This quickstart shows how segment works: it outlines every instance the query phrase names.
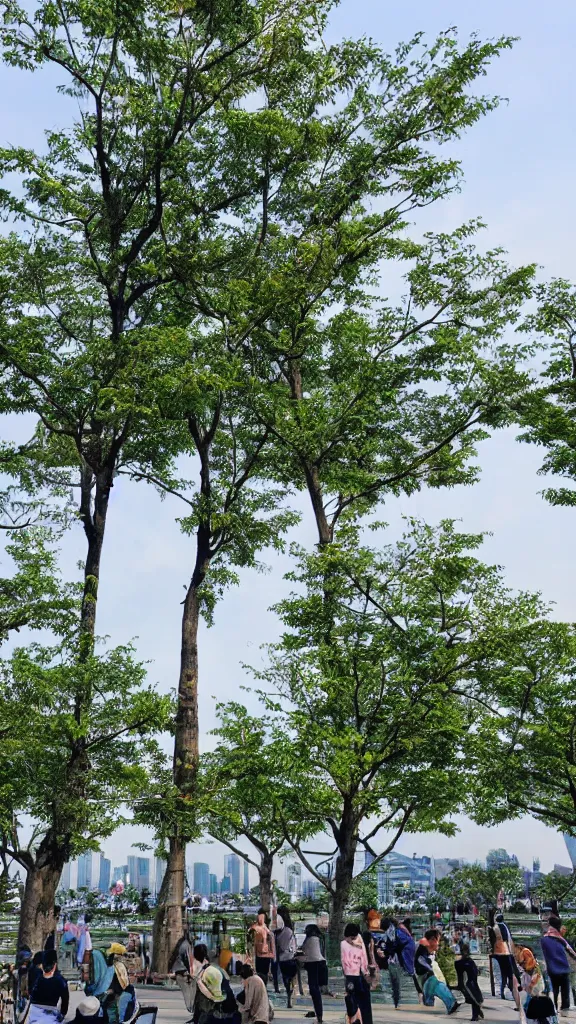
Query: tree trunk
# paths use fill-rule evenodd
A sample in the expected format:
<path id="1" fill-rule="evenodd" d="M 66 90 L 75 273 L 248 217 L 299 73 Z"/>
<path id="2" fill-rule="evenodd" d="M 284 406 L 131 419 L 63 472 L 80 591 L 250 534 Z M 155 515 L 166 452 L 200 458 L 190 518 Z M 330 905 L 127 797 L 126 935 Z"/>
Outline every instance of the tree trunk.
<path id="1" fill-rule="evenodd" d="M 41 950 L 48 936 L 54 929 L 56 925 L 54 914 L 55 897 L 62 871 L 62 867 L 51 863 L 43 866 L 33 865 L 28 868 L 26 878 L 19 925 L 18 938 L 18 946 L 25 944 L 34 952 Z"/>
<path id="2" fill-rule="evenodd" d="M 187 813 L 192 812 L 199 754 L 198 733 L 198 633 L 200 600 L 199 595 L 198 574 L 195 570 L 186 596 L 182 618 L 181 641 L 181 657 L 175 730 L 173 766 L 173 780 Z M 182 912 L 185 890 L 185 850 L 188 836 L 193 834 L 193 822 L 183 829 L 178 822 L 169 841 L 169 851 L 166 875 L 159 895 L 155 920 L 152 957 L 154 972 L 166 974 L 168 958 L 182 932 Z"/>
<path id="3" fill-rule="evenodd" d="M 334 888 L 331 903 L 329 933 L 328 933 L 331 955 L 333 955 L 343 937 L 343 925 L 353 877 L 354 861 L 357 844 L 354 825 L 349 817 L 345 812 L 342 817 L 337 839 L 339 852 L 336 860 L 333 884 Z"/>
<path id="4" fill-rule="evenodd" d="M 170 840 L 169 853 L 166 871 L 159 894 L 153 929 L 153 946 L 152 950 L 153 970 L 160 974 L 166 974 L 171 953 L 182 935 L 184 925 L 185 859 L 186 843 L 173 836 Z"/>
<path id="5" fill-rule="evenodd" d="M 270 852 L 262 853 L 259 868 L 260 904 L 266 913 L 270 915 L 273 862 L 273 856 Z"/>

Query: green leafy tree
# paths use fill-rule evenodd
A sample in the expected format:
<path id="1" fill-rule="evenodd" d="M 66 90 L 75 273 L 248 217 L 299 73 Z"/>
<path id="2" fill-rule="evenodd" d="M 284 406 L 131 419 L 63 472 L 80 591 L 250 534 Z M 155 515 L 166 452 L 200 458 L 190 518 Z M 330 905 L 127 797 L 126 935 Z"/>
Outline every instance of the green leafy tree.
<path id="1" fill-rule="evenodd" d="M 259 878 L 259 900 L 263 908 L 270 909 L 273 882 L 274 860 L 286 846 L 286 819 L 291 810 L 290 834 L 305 840 L 315 830 L 301 813 L 302 809 L 287 803 L 286 797 L 287 783 L 282 771 L 283 764 L 268 723 L 261 718 L 249 715 L 247 709 L 236 702 L 218 706 L 220 723 L 214 734 L 218 737 L 216 748 L 202 757 L 201 788 L 205 798 L 204 827 L 209 834 L 257 869 Z M 297 772 L 290 780 L 290 800 L 298 786 Z M 247 853 L 243 841 L 247 841 L 252 849 Z M 277 887 L 273 886 L 279 901 Z"/>
<path id="2" fill-rule="evenodd" d="M 166 726 L 172 709 L 169 698 L 158 695 L 153 687 L 144 685 L 145 669 L 134 660 L 131 648 L 118 648 L 78 662 L 76 634 L 66 635 L 56 647 L 33 645 L 15 650 L 11 657 L 0 664 L 0 709 L 8 729 L 0 753 L 0 784 L 2 789 L 1 842 L 4 853 L 27 872 L 18 940 L 38 949 L 54 926 L 53 916 L 55 896 L 64 863 L 85 851 L 98 849 L 101 838 L 112 834 L 124 818 L 122 804 L 132 804 L 148 784 L 148 775 L 164 757 L 153 735 Z M 70 776 L 69 765 L 75 756 L 79 736 L 84 743 L 85 771 L 82 777 Z M 36 824 L 27 843 L 22 842 L 20 826 L 25 815 Z M 94 691 L 88 710 L 74 695 L 82 696 L 88 684 Z"/>
<path id="3" fill-rule="evenodd" d="M 376 868 L 365 872 L 353 880 L 350 887 L 349 902 L 350 909 L 354 911 L 363 911 L 372 908 L 377 908 L 381 905 L 378 890 L 378 878 Z"/>
<path id="4" fill-rule="evenodd" d="M 535 889 L 535 895 L 542 904 L 548 903 L 551 901 L 555 901 L 561 904 L 564 900 L 572 904 L 576 895 L 576 871 L 568 875 L 556 871 L 552 871 L 541 878 L 537 883 Z"/>
<path id="5" fill-rule="evenodd" d="M 286 837 L 312 874 L 331 893 L 331 939 L 339 939 L 344 910 L 348 903 L 355 855 L 359 845 L 380 861 L 404 831 L 440 830 L 452 835 L 455 826 L 445 819 L 457 809 L 467 788 L 461 784 L 466 765 L 457 757 L 477 713 L 472 698 L 478 674 L 489 671 L 495 630 L 500 637 L 515 614 L 515 601 L 502 586 L 498 570 L 484 566 L 473 554 L 481 538 L 457 533 L 450 522 L 435 530 L 413 523 L 402 542 L 379 551 L 360 545 L 356 529 L 351 529 L 347 539 L 300 559 L 300 571 L 292 575 L 300 590 L 277 607 L 286 630 L 279 643 L 270 647 L 270 667 L 256 675 L 268 687 L 260 694 L 271 715 L 279 716 L 277 754 L 285 780 L 298 769 L 298 785 L 284 787 L 283 802 L 287 814 L 298 808 L 300 820 L 315 821 L 318 834 L 327 827 L 335 840 L 335 871 L 326 877 L 314 867 L 286 822 Z M 372 844 L 382 829 L 391 835 L 378 855 Z"/>
<path id="6" fill-rule="evenodd" d="M 436 883 L 436 890 L 453 906 L 458 903 L 469 903 L 479 907 L 496 908 L 501 890 L 508 899 L 514 899 L 522 894 L 524 889 L 524 882 L 521 869 L 515 866 L 507 865 L 493 869 L 487 869 L 478 864 L 474 864 L 457 869 Z"/>

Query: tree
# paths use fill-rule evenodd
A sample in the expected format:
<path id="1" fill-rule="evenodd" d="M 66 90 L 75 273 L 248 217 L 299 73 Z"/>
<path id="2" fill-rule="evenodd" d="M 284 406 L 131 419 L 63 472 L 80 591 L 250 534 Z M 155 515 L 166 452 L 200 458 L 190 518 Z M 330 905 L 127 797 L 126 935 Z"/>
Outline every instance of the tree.
<path id="1" fill-rule="evenodd" d="M 0 841 L 6 854 L 27 872 L 20 919 L 19 940 L 38 950 L 54 926 L 53 916 L 55 897 L 64 863 L 87 850 L 98 849 L 101 838 L 110 835 L 125 818 L 120 807 L 134 802 L 147 786 L 149 772 L 163 756 L 153 734 L 165 727 L 172 711 L 169 698 L 158 695 L 152 686 L 144 687 L 145 669 L 134 660 L 131 648 L 118 648 L 79 662 L 77 656 L 77 635 L 67 632 L 53 648 L 36 644 L 15 650 L 11 657 L 0 664 L 0 710 L 7 729 L 0 752 L 0 783 L 2 794 Z M 69 766 L 75 754 L 79 734 L 85 741 L 85 774 L 72 785 Z M 76 716 L 74 695 L 89 686 L 94 690 L 88 711 L 84 705 L 81 718 Z M 31 838 L 24 845 L 19 834 L 23 814 L 35 822 Z"/>
<path id="2" fill-rule="evenodd" d="M 506 647 L 495 651 L 496 671 L 488 678 L 478 681 L 485 712 L 479 719 L 476 733 L 470 744 L 469 753 L 476 783 L 471 804 L 473 816 L 481 823 L 490 823 L 530 813 L 546 824 L 570 834 L 576 834 L 576 763 L 574 745 L 576 726 L 576 702 L 574 696 L 574 683 L 576 670 L 576 633 L 572 625 L 543 620 L 527 615 L 519 619 Z M 540 614 L 545 614 L 546 606 L 539 602 Z"/>
<path id="3" fill-rule="evenodd" d="M 286 839 L 313 875 L 329 891 L 332 903 L 331 938 L 339 939 L 343 913 L 349 899 L 356 849 L 363 846 L 378 861 L 391 850 L 403 831 L 441 830 L 453 834 L 455 826 L 445 819 L 459 807 L 467 787 L 461 781 L 467 765 L 459 757 L 475 719 L 474 689 L 478 675 L 490 672 L 495 638 L 503 639 L 524 599 L 515 599 L 502 587 L 498 569 L 484 566 L 472 553 L 482 538 L 457 533 L 452 523 L 446 522 L 436 530 L 413 522 L 401 542 L 378 551 L 361 545 L 356 528 L 350 528 L 347 538 L 300 559 L 300 570 L 292 575 L 300 590 L 277 607 L 286 630 L 278 644 L 271 646 L 269 667 L 255 675 L 267 686 L 260 695 L 271 716 L 277 716 L 277 757 L 285 780 L 298 768 L 297 784 L 284 789 L 283 806 L 292 816 L 316 824 L 316 833 L 328 828 L 335 840 L 335 870 L 327 877 L 314 868 L 286 822 Z M 381 830 L 391 833 L 379 854 L 373 844 Z"/>
<path id="4" fill-rule="evenodd" d="M 535 887 L 535 894 L 543 905 L 544 904 L 554 901 L 561 903 L 566 900 L 573 904 L 576 888 L 576 872 L 567 875 L 554 870 L 540 878 Z"/>
<path id="5" fill-rule="evenodd" d="M 506 865 L 492 869 L 483 868 L 479 863 L 457 869 L 436 883 L 436 890 L 453 905 L 460 903 L 469 903 L 479 907 L 495 908 L 498 904 L 498 898 L 502 891 L 508 899 L 514 899 L 524 892 L 524 882 L 521 869 L 516 866 Z"/>
<path id="6" fill-rule="evenodd" d="M 353 880 L 350 888 L 349 901 L 350 908 L 354 911 L 363 911 L 380 906 L 380 899 L 378 889 L 378 878 L 376 869 L 370 869 Z"/>
<path id="7" fill-rule="evenodd" d="M 205 796 L 204 829 L 212 836 L 257 869 L 259 878 L 259 901 L 266 910 L 270 908 L 273 877 L 274 860 L 286 846 L 286 818 L 290 813 L 286 799 L 286 781 L 282 772 L 282 760 L 278 753 L 278 743 L 272 742 L 268 722 L 249 714 L 246 708 L 236 702 L 218 706 L 220 723 L 215 732 L 218 742 L 214 750 L 205 754 L 202 760 L 201 790 Z M 290 834 L 304 839 L 313 833 L 311 828 L 295 811 L 290 820 Z M 245 852 L 240 842 L 246 839 L 255 852 Z M 291 795 L 298 778 L 293 776 L 290 787 Z"/>

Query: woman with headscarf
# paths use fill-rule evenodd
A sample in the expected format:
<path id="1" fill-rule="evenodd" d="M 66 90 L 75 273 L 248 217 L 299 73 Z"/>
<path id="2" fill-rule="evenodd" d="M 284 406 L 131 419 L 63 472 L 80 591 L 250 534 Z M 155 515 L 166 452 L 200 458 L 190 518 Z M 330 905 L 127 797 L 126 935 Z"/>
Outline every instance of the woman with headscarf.
<path id="1" fill-rule="evenodd" d="M 102 1001 L 102 1005 L 108 1017 L 109 1024 L 121 1024 L 132 1017 L 136 1007 L 136 997 L 134 989 L 130 983 L 126 966 L 123 959 L 127 951 L 121 943 L 113 942 L 107 952 L 108 966 L 113 967 L 113 974 L 108 988 L 104 994 Z"/>

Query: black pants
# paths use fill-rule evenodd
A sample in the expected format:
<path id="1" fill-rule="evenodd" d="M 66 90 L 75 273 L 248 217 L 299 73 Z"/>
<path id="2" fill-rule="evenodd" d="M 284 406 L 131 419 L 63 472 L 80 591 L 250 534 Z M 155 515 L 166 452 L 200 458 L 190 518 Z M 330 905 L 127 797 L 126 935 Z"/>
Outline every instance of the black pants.
<path id="1" fill-rule="evenodd" d="M 277 994 L 280 991 L 278 981 L 279 968 L 278 961 L 275 959 L 271 961 L 271 970 L 274 988 L 274 990 Z"/>
<path id="2" fill-rule="evenodd" d="M 320 983 L 320 968 L 323 967 L 323 962 L 316 962 L 312 961 L 305 964 L 308 978 L 308 986 L 314 1009 L 318 1022 L 322 1022 L 323 1016 L 323 1006 Z"/>
<path id="3" fill-rule="evenodd" d="M 373 1024 L 370 991 L 369 986 L 363 976 L 345 976 L 347 990 L 353 997 L 361 1013 L 362 1019 L 362 1024 Z"/>
<path id="4" fill-rule="evenodd" d="M 260 976 L 267 986 L 271 963 L 271 958 L 267 957 L 261 957 L 255 956 L 255 966 L 256 974 Z"/>
<path id="5" fill-rule="evenodd" d="M 560 1009 L 564 1010 L 568 1010 L 570 1006 L 570 976 L 568 973 L 562 974 L 556 974 L 549 971 L 549 977 L 552 987 L 554 1001 L 558 1009 L 558 995 L 561 994 L 561 1004 Z"/>
<path id="6" fill-rule="evenodd" d="M 288 1008 L 290 1008 L 292 995 L 294 984 L 294 980 L 297 975 L 297 965 L 295 960 L 291 960 L 289 961 L 279 961 L 279 968 L 286 991 L 288 999 Z"/>
<path id="7" fill-rule="evenodd" d="M 505 998 L 505 990 L 507 986 L 513 994 L 513 979 L 514 973 L 511 954 L 500 954 L 498 955 L 494 955 L 494 958 L 498 964 L 501 976 L 501 998 Z"/>

